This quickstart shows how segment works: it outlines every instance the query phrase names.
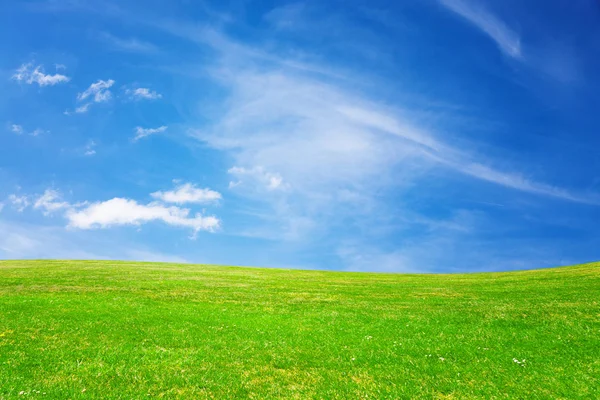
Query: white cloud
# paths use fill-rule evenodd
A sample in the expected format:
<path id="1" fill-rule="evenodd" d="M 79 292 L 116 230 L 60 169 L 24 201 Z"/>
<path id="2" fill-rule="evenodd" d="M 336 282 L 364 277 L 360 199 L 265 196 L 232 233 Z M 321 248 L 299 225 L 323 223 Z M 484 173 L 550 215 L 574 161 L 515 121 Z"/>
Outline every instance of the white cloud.
<path id="1" fill-rule="evenodd" d="M 139 225 L 153 221 L 161 221 L 169 225 L 193 229 L 193 238 L 200 231 L 214 231 L 220 227 L 220 220 L 214 216 L 206 216 L 200 213 L 191 214 L 190 209 L 176 206 L 168 206 L 158 201 L 143 205 L 132 199 L 122 198 L 114 198 L 110 200 L 91 203 L 87 201 L 72 204 L 63 200 L 60 192 L 54 189 L 46 189 L 42 195 L 29 197 L 25 196 L 10 195 L 8 199 L 20 213 L 31 204 L 30 198 L 34 198 L 33 208 L 41 211 L 47 216 L 60 211 L 68 223 L 67 227 L 82 229 L 106 228 L 121 225 Z M 220 194 L 208 189 L 199 189 L 190 183 L 178 186 L 175 191 L 158 192 L 152 193 L 153 197 L 166 202 L 179 203 L 205 203 L 215 201 L 221 198 Z"/>
<path id="2" fill-rule="evenodd" d="M 525 192 L 584 203 L 600 203 L 599 197 L 575 194 L 532 179 L 526 179 L 519 173 L 494 169 L 489 160 L 479 160 L 466 149 L 455 148 L 439 140 L 432 134 L 418 127 L 402 116 L 405 112 L 369 102 L 342 89 L 305 79 L 279 73 L 265 74 L 236 72 L 235 77 L 228 75 L 233 91 L 228 111 L 214 128 L 214 133 L 205 130 L 195 132 L 195 136 L 216 148 L 231 152 L 239 164 L 261 166 L 252 168 L 234 167 L 227 171 L 238 178 L 231 186 L 241 185 L 244 177 L 251 177 L 267 188 L 293 188 L 305 193 L 316 190 L 332 193 L 330 189 L 370 186 L 385 182 L 387 173 L 394 171 L 396 184 L 401 184 L 406 179 L 410 180 L 433 167 L 447 167 L 469 176 Z"/>
<path id="3" fill-rule="evenodd" d="M 65 215 L 68 221 L 68 226 L 72 228 L 87 229 L 104 228 L 121 225 L 139 225 L 153 221 L 161 221 L 169 225 L 192 228 L 195 233 L 202 230 L 213 231 L 220 227 L 220 221 L 216 217 L 197 214 L 190 216 L 190 210 L 173 206 L 168 207 L 156 202 L 145 205 L 138 203 L 134 200 L 122 198 L 114 198 L 107 201 L 93 203 L 80 210 L 69 210 Z"/>
<path id="4" fill-rule="evenodd" d="M 117 37 L 108 33 L 104 32 L 100 34 L 100 38 L 105 42 L 110 45 L 113 49 L 121 51 L 137 53 L 156 53 L 159 51 L 158 47 L 153 44 L 149 42 L 143 41 L 136 38 L 128 38 L 126 39 Z"/>
<path id="5" fill-rule="evenodd" d="M 439 0 L 442 5 L 465 19 L 478 28 L 496 42 L 501 51 L 511 57 L 518 59 L 522 57 L 520 38 L 518 34 L 512 30 L 503 22 L 483 8 L 480 4 L 473 4 L 467 0 Z"/>
<path id="6" fill-rule="evenodd" d="M 148 128 L 136 127 L 135 130 L 135 135 L 133 139 L 132 139 L 134 142 L 139 140 L 143 138 L 154 134 L 161 133 L 166 131 L 168 127 L 166 126 L 160 126 L 162 127 L 154 128 Z"/>
<path id="7" fill-rule="evenodd" d="M 466 174 L 486 181 L 514 189 L 530 193 L 588 204 L 600 204 L 600 197 L 594 196 L 584 196 L 571 193 L 564 189 L 531 180 L 517 173 L 503 172 L 478 163 L 463 163 L 456 166 L 457 169 Z"/>
<path id="8" fill-rule="evenodd" d="M 109 89 L 114 85 L 115 81 L 111 79 L 107 80 L 99 80 L 95 83 L 91 84 L 90 87 L 83 92 L 77 94 L 77 101 L 81 102 L 87 100 L 85 103 L 75 108 L 75 113 L 84 113 L 88 112 L 93 103 L 104 103 L 110 101 L 112 98 L 112 93 Z M 63 113 L 66 115 L 71 115 L 71 112 L 67 110 Z"/>
<path id="9" fill-rule="evenodd" d="M 44 129 L 37 128 L 29 134 L 31 134 L 31 136 L 38 136 L 45 133 L 49 133 L 48 132 L 43 130 Z"/>
<path id="10" fill-rule="evenodd" d="M 92 103 L 87 103 L 83 105 L 76 108 L 75 111 L 77 113 L 85 113 L 90 110 L 89 109 Z M 64 112 L 68 115 L 70 114 L 68 111 Z"/>
<path id="11" fill-rule="evenodd" d="M 96 154 L 96 152 L 95 148 L 97 144 L 92 140 L 90 140 L 87 144 L 84 149 L 84 155 L 87 156 L 92 156 Z"/>
<path id="12" fill-rule="evenodd" d="M 162 98 L 162 95 L 158 93 L 147 88 L 138 88 L 134 89 L 128 89 L 124 92 L 128 95 L 130 99 L 135 100 L 142 100 L 144 99 L 149 100 L 153 100 Z"/>
<path id="13" fill-rule="evenodd" d="M 8 200 L 12 203 L 13 207 L 19 212 L 23 211 L 29 206 L 30 202 L 27 196 L 19 196 L 15 194 L 12 194 L 8 196 Z"/>
<path id="14" fill-rule="evenodd" d="M 292 29 L 302 24 L 307 20 L 303 19 L 306 6 L 304 3 L 291 3 L 275 8 L 266 14 L 265 13 L 264 19 L 276 28 L 280 30 L 288 29 Z"/>
<path id="15" fill-rule="evenodd" d="M 51 189 L 47 189 L 44 194 L 37 198 L 33 206 L 36 209 L 41 209 L 44 215 L 48 215 L 53 213 L 59 210 L 67 209 L 71 207 L 71 206 L 68 202 L 60 201 L 61 197 L 60 193 L 58 191 Z"/>
<path id="16" fill-rule="evenodd" d="M 98 103 L 105 102 L 109 101 L 112 97 L 112 93 L 111 92 L 107 90 L 97 92 L 94 96 L 94 101 Z"/>
<path id="17" fill-rule="evenodd" d="M 1 203 L 0 201 L 0 211 L 1 213 L 4 207 L 4 203 Z"/>
<path id="18" fill-rule="evenodd" d="M 307 239 L 314 237 L 312 229 L 334 229 L 342 218 L 346 218 L 362 226 L 369 225 L 366 216 L 379 218 L 387 223 L 392 216 L 382 210 L 381 196 L 390 191 L 401 193 L 424 179 L 432 179 L 441 169 L 449 169 L 461 174 L 523 192 L 585 203 L 600 203 L 597 196 L 579 195 L 538 181 L 534 178 L 523 180 L 521 172 L 494 169 L 495 159 L 485 157 L 468 147 L 453 146 L 451 139 L 443 140 L 436 127 L 440 122 L 420 119 L 413 109 L 394 107 L 372 100 L 366 92 L 356 90 L 346 80 L 323 78 L 323 74 L 313 73 L 318 67 L 300 71 L 257 50 L 231 41 L 222 35 L 216 40 L 203 38 L 193 39 L 211 46 L 222 55 L 210 72 L 230 92 L 220 114 L 210 115 L 214 125 L 190 131 L 191 135 L 232 159 L 230 188 L 268 210 L 260 213 L 261 224 L 277 238 L 296 237 L 288 220 L 303 219 L 315 222 L 306 224 L 302 231 Z M 345 191 L 359 194 L 365 201 L 353 202 L 341 199 L 337 194 Z M 363 203 L 371 204 L 370 211 L 364 211 Z"/>
<path id="19" fill-rule="evenodd" d="M 194 184 L 186 183 L 178 186 L 173 191 L 160 191 L 152 193 L 151 196 L 164 202 L 169 203 L 183 204 L 186 203 L 208 203 L 217 201 L 222 198 L 220 193 L 206 188 L 197 188 Z"/>
<path id="20" fill-rule="evenodd" d="M 258 182 L 268 190 L 285 189 L 289 186 L 284 183 L 283 179 L 280 174 L 266 171 L 263 167 L 257 166 L 250 168 L 240 167 L 234 166 L 228 170 L 228 173 L 239 178 L 249 178 L 254 181 Z M 238 186 L 243 183 L 242 179 L 235 182 L 230 182 L 229 187 L 232 188 Z"/>
<path id="21" fill-rule="evenodd" d="M 99 103 L 108 101 L 112 96 L 111 92 L 108 89 L 114 85 L 115 81 L 111 79 L 107 80 L 108 81 L 99 80 L 95 83 L 91 84 L 89 88 L 85 92 L 79 93 L 77 97 L 78 101 L 83 101 L 90 97 L 93 97 L 93 101 Z"/>
<path id="22" fill-rule="evenodd" d="M 33 63 L 22 64 L 12 77 L 12 79 L 29 84 L 37 83 L 40 87 L 51 86 L 62 83 L 68 82 L 70 78 L 64 75 L 57 73 L 53 75 L 47 74 L 44 73 L 43 66 L 39 65 L 33 68 Z"/>
<path id="23" fill-rule="evenodd" d="M 26 133 L 24 128 L 20 125 L 16 124 L 12 124 L 10 130 L 15 133 L 19 135 Z M 40 128 L 36 128 L 36 129 L 30 132 L 29 131 L 29 135 L 34 136 L 38 136 L 45 133 L 49 133 L 49 131 L 46 131 Z"/>

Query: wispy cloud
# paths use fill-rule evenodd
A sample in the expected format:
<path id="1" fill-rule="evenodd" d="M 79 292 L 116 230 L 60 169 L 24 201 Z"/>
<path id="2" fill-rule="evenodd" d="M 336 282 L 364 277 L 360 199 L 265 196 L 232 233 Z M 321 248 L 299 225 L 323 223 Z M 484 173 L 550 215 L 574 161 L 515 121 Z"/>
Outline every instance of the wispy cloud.
<path id="1" fill-rule="evenodd" d="M 510 188 L 534 194 L 587 204 L 595 204 L 600 205 L 600 197 L 593 195 L 582 195 L 572 193 L 564 189 L 529 179 L 518 173 L 502 172 L 478 163 L 464 164 L 455 164 L 455 168 L 466 174 L 480 179 Z"/>
<path id="2" fill-rule="evenodd" d="M 126 240 L 116 243 L 112 234 L 104 235 L 92 234 L 82 235 L 82 231 L 75 229 L 66 229 L 62 227 L 24 223 L 11 223 L 0 220 L 0 258 L 7 259 L 83 259 L 96 260 L 109 259 L 182 263 L 187 261 L 183 256 L 157 251 L 155 245 L 151 248 Z"/>
<path id="3" fill-rule="evenodd" d="M 239 167 L 235 166 L 226 171 L 230 174 L 234 176 L 239 180 L 229 182 L 229 187 L 232 188 L 243 184 L 243 179 L 249 179 L 254 184 L 258 183 L 265 187 L 268 190 L 284 189 L 288 187 L 279 173 L 270 172 L 265 170 L 262 166 L 255 166 L 251 168 Z"/>
<path id="4" fill-rule="evenodd" d="M 525 192 L 584 203 L 598 203 L 598 198 L 574 194 L 566 190 L 525 178 L 518 172 L 496 170 L 491 165 L 492 161 L 471 154 L 465 149 L 459 149 L 441 141 L 428 131 L 421 129 L 409 120 L 401 120 L 391 110 L 339 88 L 307 79 L 278 72 L 261 74 L 237 71 L 228 76 L 227 81 L 232 85 L 233 93 L 228 110 L 212 133 L 206 130 L 194 132 L 195 136 L 217 148 L 231 151 L 238 159 L 238 166 L 228 170 L 231 175 L 263 176 L 262 185 L 272 179 L 274 185 L 285 180 L 294 188 L 306 190 L 309 185 L 356 184 L 365 183 L 387 171 L 391 172 L 396 165 L 405 176 L 419 174 L 432 167 L 446 167 L 475 178 Z M 278 171 L 272 177 L 267 171 Z"/>
<path id="5" fill-rule="evenodd" d="M 155 134 L 164 132 L 169 128 L 166 126 L 160 126 L 162 127 L 154 128 L 150 128 L 136 127 L 135 130 L 135 135 L 133 139 L 131 139 L 135 142 L 141 139 L 149 136 Z"/>
<path id="6" fill-rule="evenodd" d="M 88 99 L 86 98 L 93 97 L 94 102 L 104 102 L 110 100 L 111 96 L 112 96 L 109 88 L 112 87 L 115 82 L 111 79 L 105 81 L 103 80 L 99 80 L 95 83 L 91 84 L 89 88 L 85 91 L 78 94 L 77 99 L 78 101 L 82 101 Z"/>
<path id="7" fill-rule="evenodd" d="M 215 202 L 221 199 L 222 197 L 220 193 L 207 188 L 199 188 L 190 183 L 185 183 L 177 186 L 174 190 L 168 191 L 160 191 L 152 193 L 151 196 L 166 203 L 173 203 L 177 204 L 194 203 L 198 204 Z"/>
<path id="8" fill-rule="evenodd" d="M 161 94 L 151 90 L 148 88 L 137 88 L 135 89 L 126 89 L 125 94 L 132 100 L 154 100 L 162 98 Z"/>
<path id="9" fill-rule="evenodd" d="M 304 24 L 306 20 L 303 15 L 306 9 L 306 4 L 298 2 L 299 3 L 292 3 L 277 7 L 265 14 L 264 19 L 274 26 L 276 28 L 282 30 L 289 29 L 293 29 L 300 25 Z"/>
<path id="10" fill-rule="evenodd" d="M 90 243 L 83 243 L 76 234 L 69 233 L 63 227 L 52 227 L 22 223 L 10 223 L 0 220 L 0 257 L 4 258 L 23 259 L 32 258 L 83 259 L 104 259 L 108 256 L 91 251 L 87 251 L 82 248 L 85 246 L 90 249 Z"/>
<path id="11" fill-rule="evenodd" d="M 51 189 L 47 189 L 41 196 L 37 198 L 33 205 L 34 209 L 39 209 L 43 211 L 44 215 L 49 215 L 57 211 L 65 209 L 70 208 L 71 205 L 67 202 L 61 201 L 61 197 L 60 193 L 56 190 Z"/>
<path id="12" fill-rule="evenodd" d="M 113 49 L 119 51 L 134 53 L 138 53 L 149 54 L 156 53 L 160 50 L 157 46 L 149 42 L 138 39 L 134 37 L 128 38 L 122 38 L 118 37 L 106 32 L 101 32 L 99 35 L 100 39 L 109 45 Z"/>
<path id="13" fill-rule="evenodd" d="M 38 136 L 45 133 L 47 133 L 49 132 L 42 129 L 38 128 L 37 128 L 31 132 L 31 136 Z"/>
<path id="14" fill-rule="evenodd" d="M 15 194 L 12 194 L 8 196 L 8 200 L 12 205 L 18 212 L 22 212 L 29 206 L 30 202 L 29 198 L 26 196 L 19 195 Z"/>
<path id="15" fill-rule="evenodd" d="M 84 113 L 88 112 L 90 107 L 91 107 L 92 103 L 86 103 L 81 106 L 75 108 L 75 112 L 78 113 Z M 68 115 L 71 113 L 68 111 L 67 111 L 64 113 Z"/>
<path id="16" fill-rule="evenodd" d="M 470 0 L 439 0 L 442 5 L 465 19 L 479 29 L 493 40 L 494 40 L 502 52 L 511 57 L 518 59 L 522 58 L 521 40 L 518 34 L 512 30 L 501 20 L 489 12 L 480 4 Z"/>
<path id="17" fill-rule="evenodd" d="M 107 80 L 100 80 L 90 85 L 90 87 L 77 95 L 77 101 L 81 102 L 86 100 L 88 101 L 75 109 L 76 113 L 87 113 L 93 103 L 104 103 L 110 101 L 112 98 L 112 93 L 109 89 L 114 85 L 115 81 L 111 79 Z M 69 115 L 70 111 L 66 111 L 65 114 Z"/>
<path id="18" fill-rule="evenodd" d="M 84 149 L 84 155 L 87 156 L 92 156 L 96 154 L 96 152 L 95 148 L 97 145 L 97 144 L 94 140 L 90 140 L 86 145 Z"/>
<path id="19" fill-rule="evenodd" d="M 11 132 L 18 134 L 18 135 L 23 134 L 24 130 L 22 126 L 17 124 L 12 124 L 11 127 Z"/>
<path id="20" fill-rule="evenodd" d="M 26 132 L 26 131 L 22 125 L 16 124 L 12 124 L 10 127 L 11 132 L 16 133 L 14 134 L 20 135 L 28 132 Z M 49 133 L 49 131 L 39 128 L 37 128 L 27 134 L 35 137 L 44 134 Z"/>
<path id="21" fill-rule="evenodd" d="M 44 73 L 44 69 L 42 65 L 34 66 L 33 63 L 27 63 L 18 68 L 12 78 L 17 81 L 29 84 L 37 83 L 40 87 L 49 86 L 53 86 L 62 83 L 69 82 L 70 78 L 64 75 L 57 73 L 53 75 Z"/>
<path id="22" fill-rule="evenodd" d="M 502 163 L 505 168 L 497 169 L 498 160 L 467 146 L 455 146 L 440 133 L 438 124 L 425 124 L 411 116 L 411 110 L 380 103 L 376 94 L 355 90 L 349 82 L 313 72 L 329 70 L 326 66 L 316 65 L 298 69 L 294 61 L 282 59 L 259 48 L 244 45 L 210 29 L 194 29 L 184 24 L 155 24 L 161 29 L 213 49 L 218 56 L 209 70 L 215 79 L 230 93 L 220 112 L 211 115 L 212 124 L 189 132 L 192 136 L 226 155 L 233 162 L 228 172 L 233 178 L 229 185 L 236 193 L 266 207 L 253 231 L 266 231 L 270 237 L 311 239 L 315 237 L 315 230 L 322 232 L 347 224 L 349 220 L 365 229 L 372 229 L 369 220 L 377 220 L 379 224 L 389 224 L 389 218 L 378 198 L 391 190 L 398 196 L 420 182 L 431 179 L 442 171 L 450 171 L 463 176 L 463 185 L 478 185 L 477 181 L 484 181 L 523 193 L 581 203 L 598 204 L 600 200 L 595 194 L 577 193 L 542 182 L 520 165 Z M 522 57 L 518 36 L 513 44 L 509 39 L 502 50 L 514 57 Z M 367 212 L 361 204 L 373 204 Z M 280 186 L 287 190 L 268 190 Z M 351 201 L 356 197 L 362 198 L 360 202 Z"/>

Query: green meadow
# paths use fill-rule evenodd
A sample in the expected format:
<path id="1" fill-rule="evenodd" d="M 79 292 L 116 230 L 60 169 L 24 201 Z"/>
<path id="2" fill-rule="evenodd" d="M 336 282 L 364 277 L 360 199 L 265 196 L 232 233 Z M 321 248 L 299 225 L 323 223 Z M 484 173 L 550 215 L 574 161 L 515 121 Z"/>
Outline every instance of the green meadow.
<path id="1" fill-rule="evenodd" d="M 81 399 L 145 399 L 149 398 L 214 399 L 584 399 L 600 399 L 600 263 L 551 269 L 516 272 L 451 275 L 411 275 L 309 271 L 174 264 L 101 261 L 0 261 L 0 399 L 25 398 Z"/>

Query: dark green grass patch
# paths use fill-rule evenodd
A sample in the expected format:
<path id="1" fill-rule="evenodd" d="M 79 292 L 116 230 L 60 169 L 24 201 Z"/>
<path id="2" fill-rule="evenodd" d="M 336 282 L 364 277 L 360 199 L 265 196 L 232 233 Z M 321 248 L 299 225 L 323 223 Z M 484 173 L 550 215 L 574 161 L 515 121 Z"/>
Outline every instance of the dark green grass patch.
<path id="1" fill-rule="evenodd" d="M 600 399 L 600 264 L 522 272 L 458 275 L 406 275 L 277 270 L 170 264 L 94 261 L 4 261 L 0 263 L 0 398 L 119 398 L 123 399 L 172 398 L 424 399 L 496 398 L 501 399 Z"/>

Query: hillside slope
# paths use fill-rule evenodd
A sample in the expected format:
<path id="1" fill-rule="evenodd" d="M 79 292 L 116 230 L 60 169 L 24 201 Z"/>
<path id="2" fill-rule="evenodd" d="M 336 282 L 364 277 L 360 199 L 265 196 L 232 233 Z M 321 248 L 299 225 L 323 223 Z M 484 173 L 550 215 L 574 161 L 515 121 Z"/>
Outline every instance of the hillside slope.
<path id="1" fill-rule="evenodd" d="M 600 264 L 521 272 L 460 275 L 403 275 L 281 270 L 170 264 L 99 261 L 0 261 L 0 397 L 79 398 L 302 398 L 452 398 L 597 398 L 600 394 Z"/>

